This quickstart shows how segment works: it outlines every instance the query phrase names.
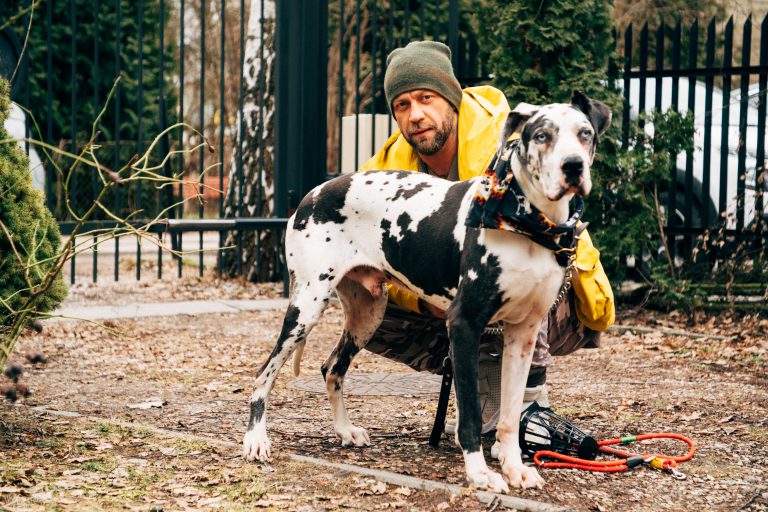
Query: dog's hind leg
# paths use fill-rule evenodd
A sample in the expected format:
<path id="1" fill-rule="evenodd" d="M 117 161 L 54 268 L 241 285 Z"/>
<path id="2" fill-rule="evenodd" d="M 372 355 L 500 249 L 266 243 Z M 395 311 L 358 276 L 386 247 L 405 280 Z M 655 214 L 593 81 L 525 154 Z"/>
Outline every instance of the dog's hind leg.
<path id="1" fill-rule="evenodd" d="M 373 335 L 380 324 L 386 308 L 387 298 L 386 292 L 374 298 L 362 284 L 345 277 L 336 288 L 343 308 L 345 320 L 344 329 L 338 344 L 322 366 L 322 370 L 334 419 L 334 429 L 343 446 L 351 445 L 360 446 L 370 445 L 370 439 L 365 429 L 353 425 L 349 419 L 343 399 L 343 385 L 345 375 L 354 357 Z"/>
<path id="2" fill-rule="evenodd" d="M 281 332 L 273 350 L 258 376 L 255 389 L 250 400 L 250 417 L 247 429 L 243 439 L 243 455 L 246 460 L 268 460 L 270 456 L 270 445 L 266 428 L 266 411 L 269 393 L 274 385 L 278 372 L 298 344 L 303 341 L 320 318 L 327 304 L 330 293 L 328 282 L 323 280 L 297 287 L 291 297 L 284 319 Z"/>

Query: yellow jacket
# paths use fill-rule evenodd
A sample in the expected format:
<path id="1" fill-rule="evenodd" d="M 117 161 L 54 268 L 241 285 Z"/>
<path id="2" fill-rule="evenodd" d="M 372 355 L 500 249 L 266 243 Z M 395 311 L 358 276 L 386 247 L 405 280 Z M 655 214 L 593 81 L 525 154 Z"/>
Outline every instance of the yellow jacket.
<path id="1" fill-rule="evenodd" d="M 497 148 L 498 138 L 510 109 L 505 96 L 501 91 L 490 86 L 480 86 L 464 89 L 458 117 L 458 171 L 460 180 L 466 180 L 482 174 Z M 576 265 L 578 272 L 573 284 L 577 299 L 577 314 L 581 322 L 593 330 L 604 330 L 615 321 L 613 295 L 607 278 L 599 261 L 599 253 L 592 245 L 588 235 L 584 231 L 577 246 Z M 382 149 L 364 164 L 359 170 L 418 170 L 418 157 L 413 149 L 397 130 L 385 143 Z M 389 296 L 396 303 L 412 311 L 421 312 L 417 296 L 389 284 Z"/>

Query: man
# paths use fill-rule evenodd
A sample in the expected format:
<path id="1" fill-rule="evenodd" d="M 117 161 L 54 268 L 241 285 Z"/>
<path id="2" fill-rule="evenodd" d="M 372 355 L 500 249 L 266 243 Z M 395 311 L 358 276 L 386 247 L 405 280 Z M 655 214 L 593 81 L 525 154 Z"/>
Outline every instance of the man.
<path id="1" fill-rule="evenodd" d="M 469 179 L 482 174 L 497 149 L 499 135 L 510 108 L 502 92 L 489 86 L 472 87 L 462 90 L 453 73 L 449 48 L 440 42 L 420 41 L 395 50 L 388 56 L 384 87 L 389 107 L 399 129 L 360 170 L 409 170 L 428 173 L 452 181 Z M 527 382 L 524 408 L 534 401 L 545 407 L 549 406 L 546 385 L 546 369 L 552 362 L 552 355 L 563 355 L 588 344 L 595 346 L 599 332 L 613 323 L 614 316 L 612 291 L 598 259 L 599 255 L 584 232 L 577 248 L 576 266 L 580 275 L 573 280 L 576 296 L 543 321 Z M 442 373 L 449 346 L 444 312 L 420 300 L 408 292 L 390 285 L 388 306 L 382 323 L 365 348 L 373 352 L 404 363 L 417 370 Z M 500 353 L 503 342 L 499 328 L 489 327 L 481 340 L 479 381 L 484 433 L 495 429 L 500 401 Z M 575 314 L 581 322 L 574 322 Z"/>

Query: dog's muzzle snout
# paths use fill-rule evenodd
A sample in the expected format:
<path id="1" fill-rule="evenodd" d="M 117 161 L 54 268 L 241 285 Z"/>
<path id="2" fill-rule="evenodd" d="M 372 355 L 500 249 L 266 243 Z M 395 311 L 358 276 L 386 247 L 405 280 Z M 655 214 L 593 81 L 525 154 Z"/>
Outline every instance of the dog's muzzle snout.
<path id="1" fill-rule="evenodd" d="M 581 182 L 585 163 L 582 157 L 573 155 L 566 157 L 562 160 L 561 167 L 565 177 L 566 183 L 571 186 L 579 186 Z"/>

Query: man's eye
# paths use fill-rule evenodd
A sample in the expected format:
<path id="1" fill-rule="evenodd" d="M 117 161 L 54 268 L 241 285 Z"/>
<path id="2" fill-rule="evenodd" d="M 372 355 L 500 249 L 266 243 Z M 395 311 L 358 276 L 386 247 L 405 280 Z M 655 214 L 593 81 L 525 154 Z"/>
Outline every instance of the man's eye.
<path id="1" fill-rule="evenodd" d="M 534 140 L 539 143 L 546 143 L 549 139 L 549 138 L 548 134 L 544 133 L 539 133 L 534 136 Z"/>
<path id="2" fill-rule="evenodd" d="M 587 129 L 582 129 L 579 134 L 580 138 L 586 141 L 588 141 L 592 140 L 593 136 L 591 130 Z"/>

